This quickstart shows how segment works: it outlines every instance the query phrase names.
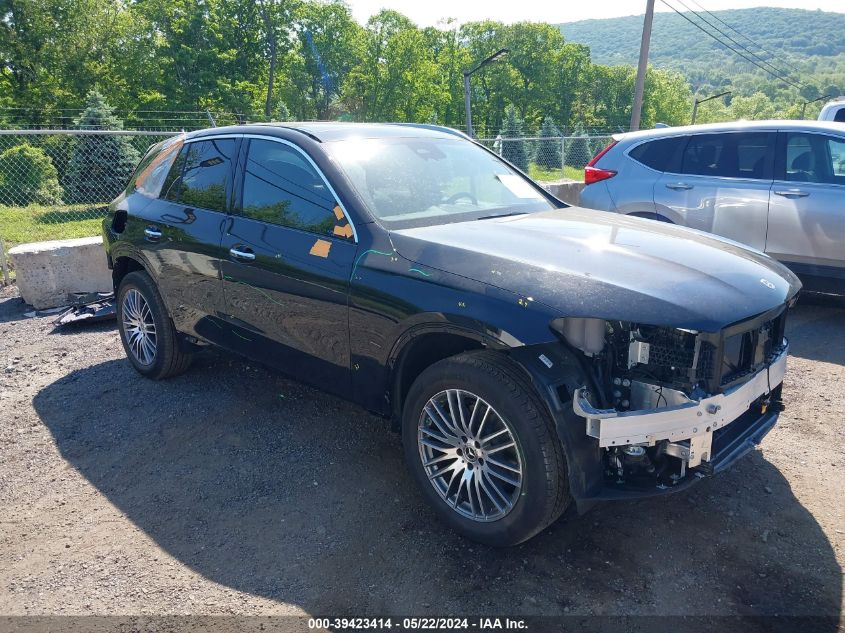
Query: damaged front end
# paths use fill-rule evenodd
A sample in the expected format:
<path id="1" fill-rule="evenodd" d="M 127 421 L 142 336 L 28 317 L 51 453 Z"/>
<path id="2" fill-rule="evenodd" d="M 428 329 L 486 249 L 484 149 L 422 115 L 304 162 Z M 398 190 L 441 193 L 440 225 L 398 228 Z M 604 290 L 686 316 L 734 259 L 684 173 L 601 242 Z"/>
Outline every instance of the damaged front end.
<path id="1" fill-rule="evenodd" d="M 618 321 L 578 318 L 557 319 L 551 326 L 566 343 L 585 354 L 584 368 L 590 380 L 572 392 L 572 409 L 584 422 L 586 435 L 599 441 L 607 496 L 627 492 L 651 493 L 673 489 L 695 479 L 724 469 L 755 446 L 773 426 L 781 409 L 780 388 L 785 373 L 788 344 L 784 336 L 787 304 L 714 333 Z"/>

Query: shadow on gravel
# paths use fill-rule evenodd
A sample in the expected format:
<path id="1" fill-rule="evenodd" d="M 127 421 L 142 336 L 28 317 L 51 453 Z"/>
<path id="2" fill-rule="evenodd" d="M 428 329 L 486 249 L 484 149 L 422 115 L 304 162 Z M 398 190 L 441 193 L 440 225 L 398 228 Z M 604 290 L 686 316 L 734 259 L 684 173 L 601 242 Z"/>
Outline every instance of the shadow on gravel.
<path id="1" fill-rule="evenodd" d="M 23 315 L 31 309 L 18 297 L 0 298 L 0 323 L 14 322 L 29 318 Z"/>
<path id="2" fill-rule="evenodd" d="M 470 543 L 443 528 L 422 503 L 402 465 L 399 441 L 384 422 L 354 407 L 217 352 L 205 352 L 186 375 L 159 384 L 139 378 L 124 360 L 107 362 L 72 373 L 38 392 L 33 404 L 65 458 L 113 504 L 171 556 L 217 584 L 299 606 L 311 614 L 357 615 L 412 614 L 651 614 L 840 616 L 842 577 L 831 546 L 811 514 L 795 499 L 785 478 L 757 452 L 732 470 L 676 496 L 603 506 L 582 518 L 559 522 L 526 545 L 499 551 Z"/>
<path id="3" fill-rule="evenodd" d="M 787 317 L 787 330 L 786 334 L 790 341 L 790 354 L 807 359 L 837 364 L 845 365 L 845 297 L 837 297 L 821 295 L 806 295 L 801 297 L 798 304 Z"/>

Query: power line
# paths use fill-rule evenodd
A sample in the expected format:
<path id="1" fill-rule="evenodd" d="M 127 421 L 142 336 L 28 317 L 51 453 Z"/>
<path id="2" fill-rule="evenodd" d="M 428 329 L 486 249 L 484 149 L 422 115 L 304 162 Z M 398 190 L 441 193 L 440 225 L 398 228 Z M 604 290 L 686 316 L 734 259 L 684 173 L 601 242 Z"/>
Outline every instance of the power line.
<path id="1" fill-rule="evenodd" d="M 767 73 L 786 84 L 799 89 L 803 86 L 794 82 L 788 78 L 784 77 L 764 66 L 755 60 L 736 49 L 709 31 L 667 2 L 667 0 L 661 0 L 662 3 L 671 9 L 685 20 L 718 42 L 726 48 Z"/>
<path id="2" fill-rule="evenodd" d="M 784 78 L 788 77 L 789 73 L 777 67 L 756 53 L 752 51 L 729 35 L 714 24 L 706 19 L 699 13 L 693 10 L 682 0 L 677 0 L 682 6 L 719 33 L 751 55 L 771 68 Z M 795 81 L 802 87 L 804 87 L 804 83 L 797 79 Z"/>
<path id="3" fill-rule="evenodd" d="M 709 10 L 704 7 L 698 2 L 695 0 L 689 0 L 700 9 L 725 26 L 729 29 L 745 39 L 753 45 L 774 59 L 778 55 L 767 49 L 747 35 L 743 33 Z M 777 60 L 782 64 L 787 66 L 795 72 L 799 74 L 803 72 L 800 68 L 789 62 L 784 58 Z"/>

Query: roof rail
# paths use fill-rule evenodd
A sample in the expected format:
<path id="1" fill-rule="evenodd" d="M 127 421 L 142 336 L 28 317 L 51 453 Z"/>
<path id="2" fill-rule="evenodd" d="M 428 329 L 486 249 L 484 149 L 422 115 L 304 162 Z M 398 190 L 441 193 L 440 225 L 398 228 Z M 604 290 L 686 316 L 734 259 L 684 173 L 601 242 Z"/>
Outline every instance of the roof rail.
<path id="1" fill-rule="evenodd" d="M 465 139 L 474 140 L 463 132 L 449 127 L 431 124 L 417 123 L 409 123 L 393 122 L 387 124 L 391 125 L 408 127 L 438 131 Z"/>
<path id="2" fill-rule="evenodd" d="M 247 123 L 248 126 L 259 126 L 281 128 L 301 133 L 305 135 L 318 143 L 322 143 L 322 139 L 312 133 L 294 125 L 283 122 L 253 122 L 251 123 Z"/>

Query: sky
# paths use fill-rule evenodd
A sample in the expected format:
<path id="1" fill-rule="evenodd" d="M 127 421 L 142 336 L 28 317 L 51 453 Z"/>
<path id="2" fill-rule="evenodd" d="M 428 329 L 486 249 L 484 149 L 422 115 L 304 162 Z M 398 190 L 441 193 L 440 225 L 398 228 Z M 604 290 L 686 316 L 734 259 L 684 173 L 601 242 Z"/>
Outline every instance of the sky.
<path id="1" fill-rule="evenodd" d="M 384 8 L 394 9 L 402 13 L 421 26 L 431 26 L 448 17 L 455 18 L 459 23 L 487 19 L 491 19 L 508 23 L 519 21 L 539 21 L 551 23 L 561 23 L 596 18 L 606 18 L 641 14 L 645 12 L 646 0 L 601 0 L 597 2 L 577 0 L 346 0 L 357 20 L 363 24 L 373 14 Z M 695 0 L 698 4 L 711 11 L 726 9 L 766 6 L 831 11 L 845 13 L 845 0 L 701 0 Z M 656 11 L 671 11 L 661 1 L 657 0 Z M 689 7 L 698 10 L 691 0 L 682 0 Z M 677 0 L 668 0 L 679 9 L 684 9 Z"/>

